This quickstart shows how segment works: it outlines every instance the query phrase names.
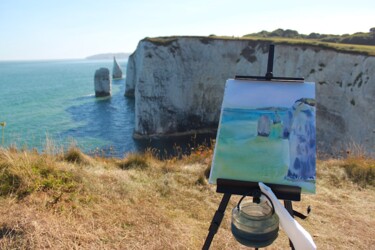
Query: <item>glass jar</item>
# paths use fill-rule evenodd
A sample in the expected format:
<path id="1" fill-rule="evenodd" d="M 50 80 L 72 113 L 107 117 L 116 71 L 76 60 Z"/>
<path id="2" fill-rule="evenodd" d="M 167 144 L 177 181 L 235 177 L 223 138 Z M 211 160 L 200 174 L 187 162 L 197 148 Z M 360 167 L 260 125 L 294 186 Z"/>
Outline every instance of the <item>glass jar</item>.
<path id="1" fill-rule="evenodd" d="M 265 200 L 261 200 L 259 204 L 252 201 L 245 201 L 241 203 L 242 199 L 241 199 L 238 205 L 233 209 L 232 214 L 232 220 L 231 227 L 232 233 L 238 242 L 246 246 L 251 247 L 258 248 L 265 247 L 271 244 L 276 239 L 278 235 L 279 225 L 279 219 L 273 208 L 269 206 Z"/>

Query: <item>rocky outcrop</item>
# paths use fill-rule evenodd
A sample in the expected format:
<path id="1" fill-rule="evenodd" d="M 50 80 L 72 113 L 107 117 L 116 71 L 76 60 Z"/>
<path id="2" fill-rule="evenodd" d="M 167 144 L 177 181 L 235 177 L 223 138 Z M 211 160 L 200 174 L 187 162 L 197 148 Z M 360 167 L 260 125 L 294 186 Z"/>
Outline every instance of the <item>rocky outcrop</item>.
<path id="1" fill-rule="evenodd" d="M 113 66 L 112 75 L 113 79 L 120 79 L 124 76 L 123 75 L 122 71 L 117 61 L 116 60 L 115 56 L 113 59 L 114 60 L 113 62 Z"/>
<path id="2" fill-rule="evenodd" d="M 97 70 L 96 70 L 94 78 L 95 94 L 96 97 L 101 97 L 110 96 L 111 94 L 111 83 L 110 72 L 108 68 L 101 68 Z"/>
<path id="3" fill-rule="evenodd" d="M 126 95 L 135 95 L 135 134 L 146 137 L 217 127 L 226 79 L 239 75 L 264 75 L 267 68 L 269 42 L 237 39 L 222 39 L 203 37 L 171 37 L 146 39 L 140 41 L 136 51 L 129 57 L 127 69 Z M 371 152 L 375 152 L 375 113 L 371 110 L 375 99 L 375 57 L 358 54 L 338 52 L 332 49 L 303 45 L 275 44 L 274 76 L 304 77 L 308 81 L 316 82 L 317 100 L 317 141 L 318 151 L 330 153 L 347 148 L 349 144 L 357 144 Z"/>
<path id="4" fill-rule="evenodd" d="M 135 86 L 136 82 L 136 76 L 137 72 L 135 69 L 135 57 L 140 53 L 132 53 L 128 58 L 127 66 L 126 70 L 125 91 L 125 96 L 130 97 L 134 97 Z"/>

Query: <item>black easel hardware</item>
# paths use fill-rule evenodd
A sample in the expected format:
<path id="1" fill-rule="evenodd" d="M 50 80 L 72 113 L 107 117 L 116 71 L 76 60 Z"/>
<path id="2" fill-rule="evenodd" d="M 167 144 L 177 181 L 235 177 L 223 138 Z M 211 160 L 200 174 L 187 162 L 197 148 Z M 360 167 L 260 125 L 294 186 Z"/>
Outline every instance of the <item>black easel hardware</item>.
<path id="1" fill-rule="evenodd" d="M 262 76 L 246 76 L 236 75 L 235 78 L 237 80 L 246 80 L 265 81 L 273 81 L 275 80 L 281 82 L 304 82 L 304 78 L 286 77 L 274 77 L 273 75 L 273 71 L 274 51 L 274 46 L 272 43 L 269 47 L 268 62 L 267 67 L 267 71 L 264 77 Z"/>
<path id="2" fill-rule="evenodd" d="M 217 181 L 217 188 L 216 192 L 224 194 L 220 203 L 218 210 L 216 211 L 209 228 L 209 232 L 202 249 L 207 250 L 209 249 L 215 234 L 216 234 L 224 216 L 225 211 L 232 194 L 235 195 L 244 195 L 253 196 L 253 194 L 260 191 L 259 186 L 257 182 L 242 181 L 225 179 L 218 178 Z M 301 188 L 296 186 L 281 185 L 275 184 L 265 184 L 270 187 L 278 199 L 284 200 L 284 205 L 286 209 L 292 217 L 299 212 L 294 212 L 292 205 L 292 201 L 301 201 Z M 272 43 L 269 48 L 267 71 L 264 77 L 260 76 L 235 76 L 235 80 L 244 80 L 267 81 L 290 82 L 303 83 L 305 78 L 283 77 L 274 77 L 273 74 L 274 46 Z M 293 243 L 289 240 L 291 249 L 294 249 Z"/>
<path id="3" fill-rule="evenodd" d="M 215 213 L 210 226 L 208 235 L 202 248 L 203 250 L 207 250 L 209 249 L 215 234 L 216 234 L 224 216 L 225 211 L 230 199 L 232 194 L 235 195 L 245 195 L 252 196 L 261 190 L 257 182 L 242 181 L 226 179 L 222 179 L 218 178 L 217 181 L 217 186 L 216 193 L 224 193 L 218 209 Z M 301 201 L 301 188 L 296 186 L 282 185 L 276 184 L 272 184 L 264 183 L 270 187 L 278 199 L 283 199 L 287 210 L 293 217 L 293 210 L 291 201 Z M 293 246 L 291 245 L 291 246 L 293 250 Z"/>

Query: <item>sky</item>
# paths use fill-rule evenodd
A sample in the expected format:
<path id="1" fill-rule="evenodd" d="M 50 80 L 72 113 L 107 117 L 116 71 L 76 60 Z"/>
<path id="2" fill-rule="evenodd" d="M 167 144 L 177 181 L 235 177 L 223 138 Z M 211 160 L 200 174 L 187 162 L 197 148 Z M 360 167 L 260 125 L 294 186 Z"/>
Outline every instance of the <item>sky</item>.
<path id="1" fill-rule="evenodd" d="M 340 34 L 360 32 L 368 32 L 371 27 L 375 27 L 375 0 L 342 1 L 332 0 L 316 0 L 312 1 L 294 0 L 191 0 L 187 1 L 173 0 L 25 0 L 0 0 L 0 60 L 38 60 L 83 58 L 95 54 L 113 52 L 134 52 L 139 41 L 146 37 L 151 37 L 181 35 L 190 35 L 207 36 L 212 34 L 239 37 L 264 30 L 271 31 L 279 28 L 296 30 L 300 33 L 307 34 L 314 32 L 325 34 Z"/>

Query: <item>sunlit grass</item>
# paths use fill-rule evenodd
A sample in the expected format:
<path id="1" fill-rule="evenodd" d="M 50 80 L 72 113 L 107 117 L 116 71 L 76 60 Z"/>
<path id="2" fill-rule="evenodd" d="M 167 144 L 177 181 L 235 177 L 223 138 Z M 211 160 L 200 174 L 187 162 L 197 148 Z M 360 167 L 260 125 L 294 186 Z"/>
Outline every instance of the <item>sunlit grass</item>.
<path id="1" fill-rule="evenodd" d="M 341 166 L 344 168 L 346 173 L 350 179 L 354 182 L 359 184 L 360 186 L 365 187 L 369 185 L 375 186 L 375 159 L 368 158 L 362 157 L 350 157 L 343 162 Z"/>
<path id="2" fill-rule="evenodd" d="M 222 195 L 215 192 L 216 187 L 207 183 L 213 151 L 212 147 L 196 146 L 191 154 L 160 160 L 150 152 L 129 154 L 121 159 L 85 155 L 77 146 L 55 155 L 11 148 L 0 150 L 0 231 L 3 235 L 0 239 L 0 249 L 185 249 L 201 249 L 208 231 L 209 225 L 218 206 Z M 312 205 L 312 213 L 306 221 L 299 222 L 311 233 L 318 247 L 324 249 L 331 247 L 338 249 L 366 249 L 375 243 L 372 237 L 375 229 L 375 221 L 367 216 L 375 207 L 375 189 L 369 183 L 374 180 L 371 176 L 366 186 L 353 179 L 346 171 L 346 164 L 369 167 L 373 164 L 374 160 L 370 158 L 355 158 L 354 156 L 347 159 L 318 161 L 317 195 L 307 195 L 302 197 L 302 202 L 295 204 L 295 208 L 303 212 L 307 205 Z M 228 207 L 224 220 L 213 242 L 212 249 L 245 249 L 233 239 L 230 230 L 230 210 L 236 203 L 239 197 L 233 196 Z M 289 242 L 282 230 L 279 237 L 272 246 L 278 249 L 287 249 Z"/>
<path id="3" fill-rule="evenodd" d="M 86 165 L 90 164 L 90 158 L 86 155 L 76 146 L 72 146 L 64 153 L 63 158 L 64 160 L 71 163 L 82 164 L 86 164 Z"/>
<path id="4" fill-rule="evenodd" d="M 140 169 L 140 170 L 149 168 L 150 165 L 149 164 L 146 156 L 138 153 L 130 153 L 132 154 L 128 154 L 126 158 L 117 163 L 117 164 L 120 168 L 124 170 L 133 169 Z"/>
<path id="5" fill-rule="evenodd" d="M 64 166 L 60 164 L 53 158 L 49 156 L 41 155 L 34 151 L 27 151 L 19 152 L 15 150 L 8 150 L 0 149 L 0 195 L 10 195 L 18 198 L 22 198 L 34 192 L 41 191 L 66 192 L 73 192 L 79 188 L 80 178 Z"/>

